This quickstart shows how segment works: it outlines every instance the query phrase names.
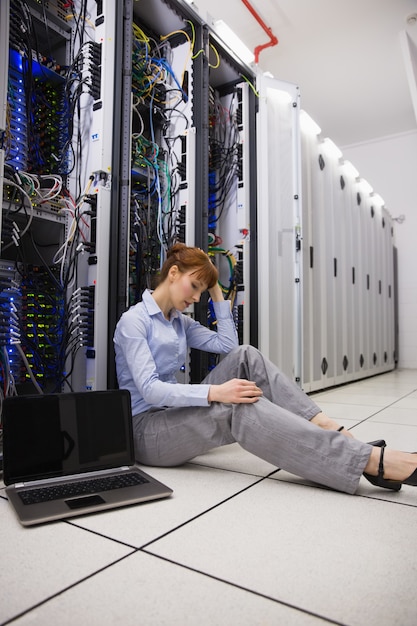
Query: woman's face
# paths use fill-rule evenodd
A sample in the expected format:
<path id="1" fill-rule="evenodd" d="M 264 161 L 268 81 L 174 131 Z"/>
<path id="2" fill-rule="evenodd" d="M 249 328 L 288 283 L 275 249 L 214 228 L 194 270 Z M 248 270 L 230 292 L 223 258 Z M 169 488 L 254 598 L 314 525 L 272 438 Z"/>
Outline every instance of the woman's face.
<path id="1" fill-rule="evenodd" d="M 207 285 L 196 277 L 195 269 L 182 274 L 180 271 L 175 272 L 171 291 L 172 303 L 175 309 L 182 311 L 189 307 L 193 303 L 199 302 L 202 293 L 207 289 Z"/>

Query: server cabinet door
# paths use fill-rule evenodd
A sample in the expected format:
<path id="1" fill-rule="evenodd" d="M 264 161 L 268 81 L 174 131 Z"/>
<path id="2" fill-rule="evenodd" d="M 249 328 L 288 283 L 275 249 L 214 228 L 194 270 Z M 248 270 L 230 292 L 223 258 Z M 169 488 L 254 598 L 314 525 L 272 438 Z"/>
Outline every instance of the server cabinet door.
<path id="1" fill-rule="evenodd" d="M 301 209 L 299 123 L 299 91 L 296 85 L 278 81 L 259 75 L 257 84 L 259 95 L 259 106 L 257 124 L 258 192 L 258 266 L 259 348 L 290 377 L 300 383 L 302 378 L 301 365 L 301 292 L 300 288 L 301 272 Z"/>

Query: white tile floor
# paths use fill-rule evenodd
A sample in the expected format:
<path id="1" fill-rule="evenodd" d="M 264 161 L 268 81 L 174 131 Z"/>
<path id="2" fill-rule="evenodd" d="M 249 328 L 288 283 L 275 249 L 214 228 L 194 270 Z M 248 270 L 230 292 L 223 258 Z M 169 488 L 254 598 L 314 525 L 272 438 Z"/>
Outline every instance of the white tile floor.
<path id="1" fill-rule="evenodd" d="M 202 456 L 184 467 L 171 469 L 145 468 L 175 490 L 170 499 L 26 529 L 19 525 L 0 488 L 0 623 L 48 625 L 199 626 L 259 626 L 333 624 L 368 626 L 414 626 L 417 622 L 417 489 L 405 485 L 399 493 L 376 489 L 363 478 L 355 497 L 324 489 L 287 474 L 243 451 L 235 444 Z M 323 409 L 365 441 L 384 437 L 390 446 L 412 451 L 417 450 L 417 371 L 397 371 L 313 395 Z"/>

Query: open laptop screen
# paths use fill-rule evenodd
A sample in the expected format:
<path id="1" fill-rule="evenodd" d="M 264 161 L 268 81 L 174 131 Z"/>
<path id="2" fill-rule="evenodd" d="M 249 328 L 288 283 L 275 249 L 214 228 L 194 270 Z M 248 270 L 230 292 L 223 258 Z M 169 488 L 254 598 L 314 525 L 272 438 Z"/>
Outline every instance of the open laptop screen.
<path id="1" fill-rule="evenodd" d="M 6 485 L 14 483 L 129 465 L 134 464 L 134 455 L 131 432 L 130 393 L 124 390 L 10 397 L 4 400 L 3 411 L 4 445 L 4 481 Z"/>

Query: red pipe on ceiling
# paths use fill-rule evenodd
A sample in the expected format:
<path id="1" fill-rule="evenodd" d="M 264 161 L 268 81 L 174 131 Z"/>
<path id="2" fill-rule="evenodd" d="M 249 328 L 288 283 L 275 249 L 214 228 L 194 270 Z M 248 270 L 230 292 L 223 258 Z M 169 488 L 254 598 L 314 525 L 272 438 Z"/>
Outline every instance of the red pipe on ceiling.
<path id="1" fill-rule="evenodd" d="M 258 64 L 260 52 L 265 48 L 274 46 L 278 44 L 278 40 L 276 36 L 272 32 L 272 31 L 265 23 L 255 9 L 248 0 L 242 0 L 243 3 L 247 8 L 266 33 L 270 37 L 270 41 L 265 44 L 257 46 L 254 51 L 255 64 Z"/>

